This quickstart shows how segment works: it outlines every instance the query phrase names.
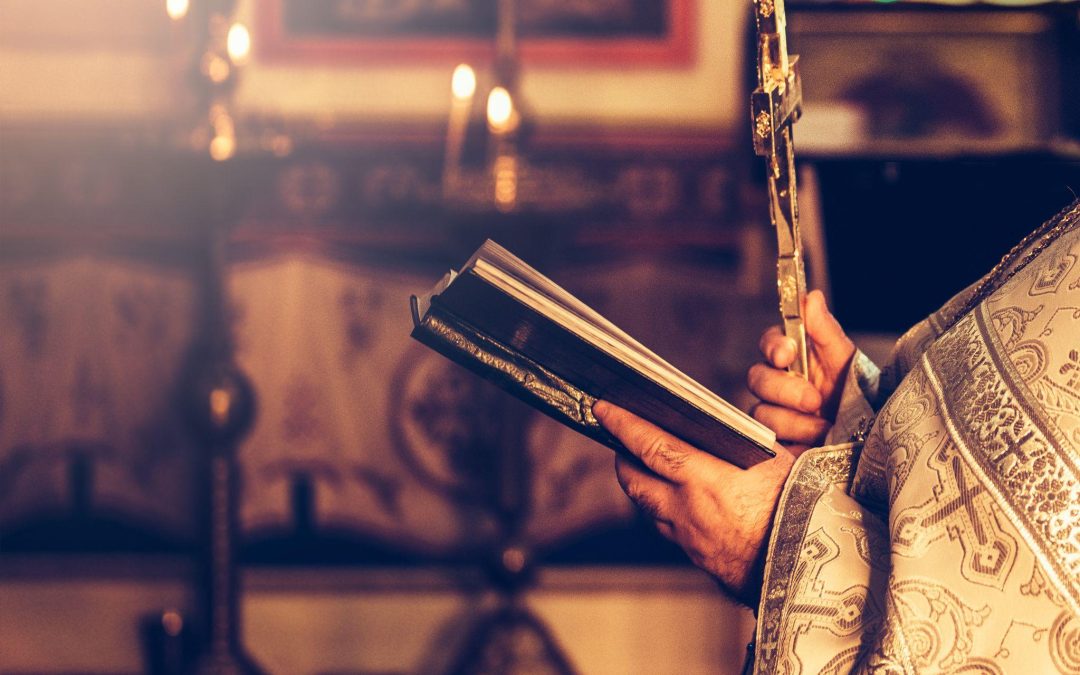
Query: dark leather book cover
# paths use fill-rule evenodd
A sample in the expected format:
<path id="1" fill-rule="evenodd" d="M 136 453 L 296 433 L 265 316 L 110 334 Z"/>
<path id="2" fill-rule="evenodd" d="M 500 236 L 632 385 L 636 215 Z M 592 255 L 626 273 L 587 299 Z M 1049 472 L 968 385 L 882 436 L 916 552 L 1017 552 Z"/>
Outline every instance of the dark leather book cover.
<path id="1" fill-rule="evenodd" d="M 745 468 L 772 457 L 774 452 L 714 415 L 704 411 L 616 357 L 579 336 L 497 288 L 467 269 L 439 294 L 433 296 L 423 317 L 414 298 L 415 338 L 498 385 L 556 419 L 616 450 L 626 451 L 598 425 L 590 410 L 596 399 L 605 399 L 650 421 L 692 445 Z"/>

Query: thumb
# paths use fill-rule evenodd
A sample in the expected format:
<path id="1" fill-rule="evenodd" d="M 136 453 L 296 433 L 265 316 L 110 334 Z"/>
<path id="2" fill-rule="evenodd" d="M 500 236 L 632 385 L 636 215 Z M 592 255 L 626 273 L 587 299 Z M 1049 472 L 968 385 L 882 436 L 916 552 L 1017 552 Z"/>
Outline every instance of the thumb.
<path id="1" fill-rule="evenodd" d="M 815 351 L 823 367 L 834 372 L 844 369 L 854 354 L 855 348 L 853 343 L 847 336 L 839 323 L 827 307 L 823 293 L 819 290 L 815 290 L 806 295 L 805 323 L 808 336 L 813 342 Z"/>

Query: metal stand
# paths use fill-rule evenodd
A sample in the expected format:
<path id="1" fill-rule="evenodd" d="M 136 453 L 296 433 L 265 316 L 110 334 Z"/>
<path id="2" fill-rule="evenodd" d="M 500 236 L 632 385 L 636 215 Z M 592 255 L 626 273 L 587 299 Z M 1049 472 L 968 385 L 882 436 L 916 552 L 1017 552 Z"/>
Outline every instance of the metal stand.
<path id="1" fill-rule="evenodd" d="M 191 355 L 188 377 L 181 390 L 188 420 L 206 454 L 207 499 L 205 518 L 205 553 L 201 586 L 204 590 L 202 610 L 207 642 L 194 670 L 201 675 L 255 674 L 263 672 L 246 653 L 241 643 L 237 560 L 239 487 L 236 453 L 238 444 L 251 428 L 255 413 L 255 395 L 249 380 L 234 363 L 233 342 L 228 324 L 224 288 L 226 223 L 223 185 L 227 179 L 222 166 L 215 166 L 205 174 L 212 182 L 206 192 L 210 208 L 206 233 L 207 255 L 202 273 L 202 335 Z"/>

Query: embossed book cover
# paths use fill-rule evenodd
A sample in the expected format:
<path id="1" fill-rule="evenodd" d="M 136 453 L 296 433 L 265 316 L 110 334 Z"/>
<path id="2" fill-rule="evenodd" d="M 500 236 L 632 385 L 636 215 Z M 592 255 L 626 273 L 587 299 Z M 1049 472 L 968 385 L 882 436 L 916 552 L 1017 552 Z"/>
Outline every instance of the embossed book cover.
<path id="1" fill-rule="evenodd" d="M 660 358 L 592 309 L 496 243 L 488 239 L 458 271 L 450 271 L 429 293 L 411 298 L 414 338 L 498 385 L 557 420 L 622 453 L 622 445 L 600 426 L 590 410 L 597 399 L 605 399 L 637 414 L 691 444 L 744 468 L 773 456 L 774 433 Z"/>

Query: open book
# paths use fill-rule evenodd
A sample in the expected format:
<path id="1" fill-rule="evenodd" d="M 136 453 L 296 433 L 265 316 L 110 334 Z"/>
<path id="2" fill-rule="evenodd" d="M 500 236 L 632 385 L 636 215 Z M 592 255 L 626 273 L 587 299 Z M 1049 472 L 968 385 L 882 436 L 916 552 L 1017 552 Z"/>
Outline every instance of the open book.
<path id="1" fill-rule="evenodd" d="M 414 328 L 411 336 L 503 388 L 557 420 L 618 451 L 627 450 L 600 426 L 591 409 L 597 399 L 607 400 L 642 417 L 692 445 L 744 468 L 774 456 L 775 433 L 657 356 L 592 309 L 496 243 L 488 239 L 458 272 L 450 271 L 429 293 L 411 298 Z"/>

